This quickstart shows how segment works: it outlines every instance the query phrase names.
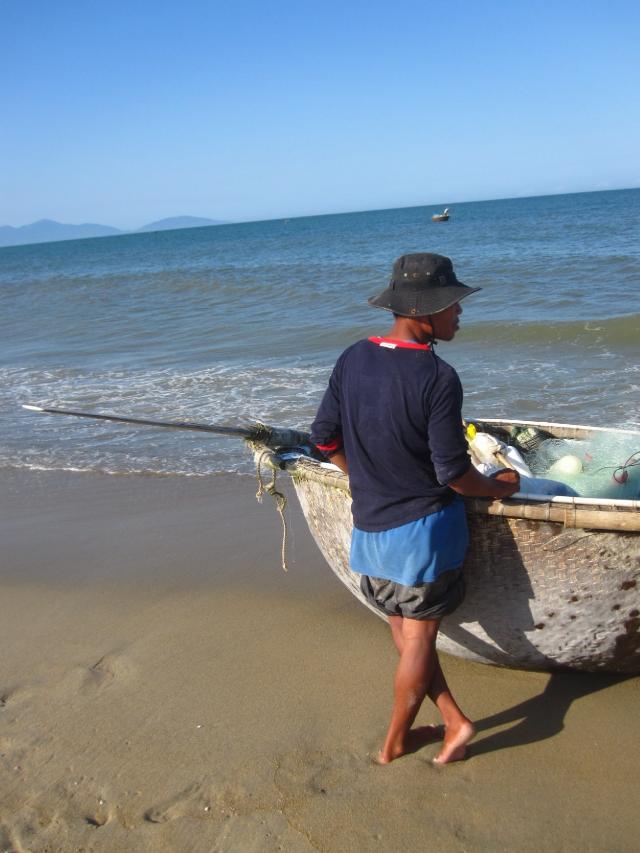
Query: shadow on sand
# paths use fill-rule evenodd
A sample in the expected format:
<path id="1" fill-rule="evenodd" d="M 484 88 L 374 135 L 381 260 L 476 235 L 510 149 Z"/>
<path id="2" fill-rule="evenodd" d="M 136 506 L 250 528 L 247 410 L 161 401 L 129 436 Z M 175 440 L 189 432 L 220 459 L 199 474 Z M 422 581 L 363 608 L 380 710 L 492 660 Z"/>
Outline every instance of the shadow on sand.
<path id="1" fill-rule="evenodd" d="M 469 746 L 468 753 L 470 757 L 502 749 L 526 745 L 552 737 L 563 730 L 565 715 L 574 701 L 588 695 L 608 688 L 634 677 L 633 675 L 609 675 L 599 674 L 558 672 L 551 674 L 545 688 L 540 694 L 501 712 L 474 722 L 478 733 L 510 723 L 516 723 L 509 728 L 475 741 Z"/>

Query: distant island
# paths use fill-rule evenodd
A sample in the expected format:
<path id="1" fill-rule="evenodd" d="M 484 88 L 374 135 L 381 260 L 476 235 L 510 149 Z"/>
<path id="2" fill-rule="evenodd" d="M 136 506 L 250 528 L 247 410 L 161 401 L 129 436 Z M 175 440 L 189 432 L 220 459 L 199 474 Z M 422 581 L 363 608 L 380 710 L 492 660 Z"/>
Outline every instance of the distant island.
<path id="1" fill-rule="evenodd" d="M 132 231 L 126 231 L 109 226 L 92 223 L 87 223 L 78 225 L 60 223 L 52 220 L 44 219 L 21 227 L 5 226 L 0 226 L 0 247 L 108 236 L 136 233 L 203 227 L 226 224 L 225 221 L 188 216 L 179 216 L 164 219 L 150 223 Z"/>
<path id="2" fill-rule="evenodd" d="M 224 221 L 212 220 L 204 218 L 188 216 L 180 216 L 167 218 L 148 224 L 136 230 L 139 232 L 147 232 L 167 230 L 173 230 L 186 228 L 205 227 L 222 224 L 226 224 Z"/>

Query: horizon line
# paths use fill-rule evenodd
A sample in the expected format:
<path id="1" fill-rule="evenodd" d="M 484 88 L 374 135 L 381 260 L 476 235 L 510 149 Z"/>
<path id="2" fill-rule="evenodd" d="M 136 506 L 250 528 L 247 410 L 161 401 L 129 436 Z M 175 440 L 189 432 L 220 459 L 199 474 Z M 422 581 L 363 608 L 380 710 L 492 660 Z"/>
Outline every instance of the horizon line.
<path id="1" fill-rule="evenodd" d="M 620 192 L 640 189 L 640 186 L 601 189 L 581 190 L 569 192 L 556 192 L 527 195 L 505 196 L 490 198 L 482 198 L 453 202 L 429 202 L 417 205 L 413 204 L 390 207 L 316 213 L 289 216 L 285 215 L 260 219 L 219 220 L 218 224 L 170 229 L 159 229 L 155 231 L 140 231 L 152 222 L 134 229 L 118 229 L 121 233 L 113 234 L 70 238 L 59 240 L 36 241 L 29 243 L 1 246 L 0 249 L 19 248 L 23 246 L 40 245 L 51 243 L 74 242 L 78 240 L 95 239 L 111 239 L 157 233 L 169 233 L 173 231 L 199 230 L 203 228 L 221 228 L 232 226 L 335 216 L 343 216 L 399 210 L 407 210 L 434 207 L 472 204 L 551 197 L 601 193 L 602 192 Z M 64 223 L 44 217 L 22 226 L 0 226 L 18 229 L 42 222 L 50 222 L 71 227 L 81 227 L 85 225 L 93 225 L 103 227 L 117 228 L 118 227 L 95 222 L 73 223 Z M 185 218 L 206 219 L 211 217 L 184 215 Z M 180 218 L 179 216 L 168 216 L 154 222 L 161 222 L 167 219 Z"/>

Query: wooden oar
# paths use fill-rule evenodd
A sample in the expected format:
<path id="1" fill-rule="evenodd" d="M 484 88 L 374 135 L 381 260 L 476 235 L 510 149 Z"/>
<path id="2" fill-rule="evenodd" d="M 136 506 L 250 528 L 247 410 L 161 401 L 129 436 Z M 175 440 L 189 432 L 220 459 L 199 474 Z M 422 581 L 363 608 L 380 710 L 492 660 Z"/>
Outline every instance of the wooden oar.
<path id="1" fill-rule="evenodd" d="M 500 451 L 496 451 L 494 455 L 497 461 L 504 467 L 512 470 L 516 470 L 512 462 Z"/>
<path id="2" fill-rule="evenodd" d="M 259 423 L 249 428 L 233 427 L 229 426 L 205 424 L 185 421 L 162 421 L 71 410 L 49 407 L 43 407 L 30 404 L 22 404 L 24 409 L 41 413 L 71 416 L 129 424 L 205 432 L 228 436 L 241 438 L 252 441 L 259 441 L 271 447 L 279 447 L 283 446 L 292 447 L 309 443 L 309 434 L 295 430 L 275 428 Z"/>

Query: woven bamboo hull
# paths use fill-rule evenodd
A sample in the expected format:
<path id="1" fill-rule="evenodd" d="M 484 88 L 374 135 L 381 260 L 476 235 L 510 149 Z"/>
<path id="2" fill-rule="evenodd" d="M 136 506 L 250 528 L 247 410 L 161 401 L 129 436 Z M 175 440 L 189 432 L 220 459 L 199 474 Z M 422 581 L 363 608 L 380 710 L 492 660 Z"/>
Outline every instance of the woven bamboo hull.
<path id="1" fill-rule="evenodd" d="M 599 506 L 581 499 L 567 500 L 550 510 L 549 502 L 525 500 L 504 502 L 476 499 L 467 501 L 471 545 L 464 567 L 467 591 L 465 600 L 456 612 L 442 621 L 438 648 L 459 657 L 507 667 L 550 670 L 559 669 L 640 673 L 640 503 L 603 501 Z M 347 477 L 305 459 L 288 465 L 309 528 L 331 569 L 359 600 L 374 611 L 361 595 L 358 576 L 349 569 L 349 551 L 352 522 Z M 581 428 L 564 427 L 553 434 L 578 437 Z M 507 517 L 507 512 L 516 515 L 536 517 Z"/>

